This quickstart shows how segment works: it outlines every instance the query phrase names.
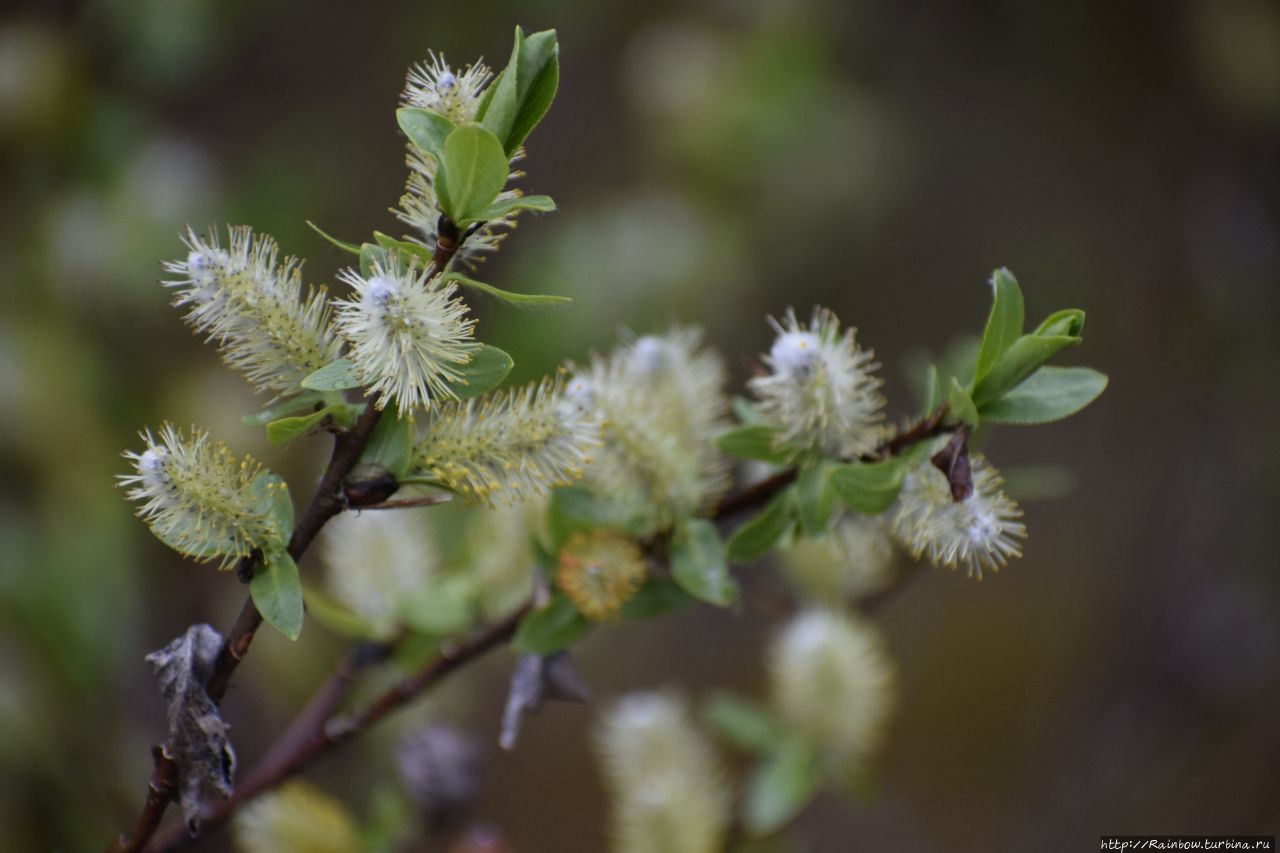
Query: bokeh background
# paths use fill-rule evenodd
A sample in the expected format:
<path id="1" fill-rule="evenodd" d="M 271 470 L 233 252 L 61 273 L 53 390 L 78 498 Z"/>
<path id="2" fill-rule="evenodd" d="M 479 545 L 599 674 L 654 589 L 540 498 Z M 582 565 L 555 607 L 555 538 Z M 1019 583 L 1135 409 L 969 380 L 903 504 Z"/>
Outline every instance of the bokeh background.
<path id="1" fill-rule="evenodd" d="M 878 614 L 901 671 L 902 695 L 872 801 L 857 805 L 825 796 L 791 831 L 794 850 L 1005 851 L 1090 849 L 1101 832 L 1276 832 L 1280 824 L 1280 639 L 1277 517 L 1280 512 L 1280 5 L 1266 0 L 1040 3 L 859 0 L 697 0 L 693 2 L 347 3 L 330 0 L 9 0 L 0 11 L 0 829 L 6 850 L 97 850 L 136 816 L 164 713 L 144 656 L 199 620 L 226 628 L 243 595 L 231 577 L 180 562 L 150 537 L 111 484 L 142 425 L 197 422 L 294 479 L 318 469 L 323 441 L 285 455 L 239 419 L 261 405 L 178 320 L 158 282 L 160 260 L 183 255 L 178 230 L 214 222 L 251 223 L 306 259 L 309 280 L 329 282 L 345 260 L 304 226 L 308 218 L 347 238 L 400 227 L 390 214 L 404 184 L 403 141 L 392 118 L 406 65 L 439 47 L 455 62 L 506 56 L 512 24 L 559 29 L 563 78 L 556 106 L 530 143 L 526 186 L 557 198 L 562 212 L 525 221 L 484 275 L 504 288 L 572 295 L 571 311 L 527 314 L 482 307 L 481 334 L 516 356 L 518 380 L 610 343 L 621 326 L 644 330 L 675 320 L 701 323 L 741 383 L 770 339 L 764 315 L 820 302 L 836 309 L 881 356 L 893 413 L 911 412 L 909 366 L 984 321 L 993 267 L 1014 269 L 1035 318 L 1067 304 L 1087 310 L 1086 345 L 1069 357 L 1110 373 L 1111 389 L 1082 416 L 1044 429 L 999 431 L 989 449 L 1002 468 L 1049 463 L 1070 469 L 1066 495 L 1027 503 L 1026 559 L 980 585 L 953 573 L 926 571 Z M 763 689 L 761 650 L 773 626 L 770 569 L 755 569 L 742 614 L 695 609 L 669 620 L 600 631 L 579 652 L 598 705 L 548 707 L 512 754 L 494 754 L 474 818 L 492 822 L 518 852 L 605 849 L 605 796 L 591 756 L 591 725 L 599 704 L 632 687 Z M 340 653 L 342 643 L 314 624 L 297 646 L 264 631 L 225 706 L 244 765 L 250 765 Z M 501 651 L 397 724 L 447 718 L 493 741 L 512 655 Z M 307 774 L 360 816 L 391 772 L 392 728 Z M 228 849 L 224 832 L 201 849 Z"/>

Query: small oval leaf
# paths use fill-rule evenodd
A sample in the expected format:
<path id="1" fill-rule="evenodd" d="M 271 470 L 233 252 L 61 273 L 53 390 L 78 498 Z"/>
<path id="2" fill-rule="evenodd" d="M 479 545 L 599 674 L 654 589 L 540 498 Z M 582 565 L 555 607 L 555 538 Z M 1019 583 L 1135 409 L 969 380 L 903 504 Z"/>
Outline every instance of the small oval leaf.
<path id="1" fill-rule="evenodd" d="M 289 554 L 281 549 L 265 555 L 262 567 L 252 579 L 250 589 L 252 600 L 265 621 L 291 640 L 296 640 L 301 633 L 304 617 L 302 588 L 296 564 Z"/>

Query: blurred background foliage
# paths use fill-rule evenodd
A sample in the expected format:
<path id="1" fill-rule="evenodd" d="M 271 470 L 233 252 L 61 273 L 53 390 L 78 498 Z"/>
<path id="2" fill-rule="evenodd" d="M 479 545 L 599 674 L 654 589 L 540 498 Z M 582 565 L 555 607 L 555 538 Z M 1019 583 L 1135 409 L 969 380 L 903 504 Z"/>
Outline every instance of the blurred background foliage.
<path id="1" fill-rule="evenodd" d="M 794 829 L 796 850 L 1073 850 L 1104 832 L 1274 831 L 1280 824 L 1280 640 L 1276 564 L 1280 471 L 1275 384 L 1280 357 L 1280 6 L 1267 0 L 1047 4 L 792 0 L 590 3 L 574 0 L 459 5 L 221 0 L 11 0 L 0 13 L 0 555 L 0 825 L 7 849 L 98 849 L 137 812 L 164 712 L 144 656 L 199 620 L 225 629 L 244 594 L 231 577 L 180 562 L 133 519 L 111 480 L 144 424 L 197 422 L 309 489 L 324 442 L 285 455 L 239 417 L 261 405 L 181 323 L 157 283 L 160 260 L 185 254 L 177 235 L 184 224 L 249 223 L 307 259 L 308 280 L 330 283 L 345 259 L 306 228 L 307 218 L 346 238 L 399 229 L 392 216 L 406 170 L 393 112 L 406 66 L 435 46 L 455 63 L 504 57 L 513 24 L 558 28 L 563 51 L 561 95 L 528 151 L 528 185 L 559 200 L 561 213 L 527 220 L 483 274 L 502 288 L 573 296 L 570 311 L 526 314 L 479 304 L 482 336 L 514 354 L 520 381 L 610 342 L 621 325 L 643 331 L 677 319 L 702 323 L 741 383 L 770 338 L 763 316 L 821 301 L 857 327 L 882 360 L 893 412 L 911 412 L 909 366 L 984 320 L 989 270 L 1006 264 L 1020 276 L 1032 316 L 1066 303 L 1089 311 L 1085 360 L 1112 375 L 1111 390 L 1082 416 L 1043 430 L 997 434 L 991 457 L 1002 467 L 1062 462 L 1027 488 L 1069 497 L 1029 503 L 1027 557 L 983 584 L 928 571 L 882 615 L 904 690 L 872 801 L 856 806 L 826 797 Z M 630 687 L 722 685 L 759 693 L 762 645 L 781 610 L 782 583 L 764 568 L 746 575 L 747 608 L 737 615 L 697 608 L 674 618 L 597 632 L 578 654 L 601 702 Z M 602 784 L 590 758 L 591 709 L 556 705 L 529 725 L 515 753 L 494 755 L 474 817 L 496 825 L 514 851 L 603 849 Z M 313 622 L 296 647 L 266 631 L 224 706 L 243 762 L 252 763 L 333 662 L 342 644 Z M 501 652 L 390 728 L 449 719 L 493 743 L 511 654 Z M 310 779 L 366 817 L 394 778 L 391 729 L 315 769 Z"/>

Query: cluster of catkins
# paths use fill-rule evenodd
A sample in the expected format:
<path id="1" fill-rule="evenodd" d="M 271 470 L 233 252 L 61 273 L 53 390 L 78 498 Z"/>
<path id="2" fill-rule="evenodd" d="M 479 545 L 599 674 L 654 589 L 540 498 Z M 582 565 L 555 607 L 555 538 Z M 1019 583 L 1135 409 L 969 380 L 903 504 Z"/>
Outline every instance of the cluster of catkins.
<path id="1" fill-rule="evenodd" d="M 448 271 L 404 253 L 384 252 L 363 268 L 338 273 L 347 290 L 339 299 L 303 283 L 301 263 L 246 227 L 231 227 L 225 235 L 186 233 L 187 256 L 165 265 L 175 306 L 254 387 L 302 410 L 360 408 L 337 392 L 305 391 L 303 379 L 345 357 L 365 393 L 363 405 L 390 409 L 414 426 L 405 483 L 452 492 L 462 503 L 482 507 L 462 578 L 478 619 L 516 609 L 532 590 L 530 538 L 538 514 L 512 505 L 540 506 L 553 489 L 575 483 L 624 524 L 569 536 L 560 549 L 554 581 L 586 618 L 600 622 L 615 615 L 649 575 L 645 543 L 688 518 L 708 514 L 730 486 L 731 465 L 715 442 L 731 425 L 724 363 L 689 326 L 624 339 L 613 349 L 526 386 L 459 400 L 456 388 L 481 347 L 469 307 Z M 1025 530 L 997 472 L 981 456 L 972 456 L 973 495 L 959 502 L 926 452 L 907 470 L 897 500 L 879 517 L 839 511 L 820 535 L 788 540 L 790 573 L 830 605 L 883 584 L 893 539 L 915 557 L 980 576 L 1017 555 Z M 875 460 L 889 437 L 874 359 L 830 311 L 818 309 L 807 324 L 790 312 L 772 323 L 776 336 L 738 411 L 771 428 L 786 466 Z M 716 757 L 677 698 L 647 693 L 621 701 L 603 723 L 600 737 L 625 850 L 712 851 L 728 830 L 730 802 Z M 277 524 L 277 480 L 196 429 L 185 433 L 167 425 L 143 434 L 144 450 L 126 454 L 135 470 L 121 480 L 156 536 L 186 555 L 224 565 L 289 537 Z M 891 702 L 892 671 L 874 631 L 834 608 L 808 610 L 782 632 L 770 653 L 774 714 L 834 761 L 857 763 L 878 737 Z M 418 515 L 405 520 L 368 514 L 336 520 L 326 537 L 327 591 L 375 637 L 393 637 L 406 617 L 402 606 L 439 578 L 441 557 Z M 464 123 L 474 119 L 493 75 L 481 62 L 457 72 L 436 56 L 411 70 L 402 103 Z M 409 145 L 409 179 L 397 216 L 416 233 L 411 239 L 431 258 L 443 239 L 434 158 Z M 463 233 L 455 263 L 467 263 L 496 248 L 515 221 L 513 211 Z"/>

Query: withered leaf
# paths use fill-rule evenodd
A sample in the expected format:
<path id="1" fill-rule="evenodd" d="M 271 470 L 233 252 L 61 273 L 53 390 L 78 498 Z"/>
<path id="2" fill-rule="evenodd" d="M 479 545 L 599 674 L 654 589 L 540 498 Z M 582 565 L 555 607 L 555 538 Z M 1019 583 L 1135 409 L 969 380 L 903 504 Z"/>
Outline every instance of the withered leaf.
<path id="1" fill-rule="evenodd" d="M 213 669 L 224 638 L 208 624 L 196 624 L 167 646 L 146 656 L 146 661 L 152 665 L 160 685 L 167 707 L 168 737 L 164 753 L 177 765 L 179 801 L 189 834 L 198 834 L 201 802 L 207 795 L 231 796 L 235 757 L 227 734 L 229 727 L 222 719 L 217 705 L 206 692 L 205 685 Z"/>

